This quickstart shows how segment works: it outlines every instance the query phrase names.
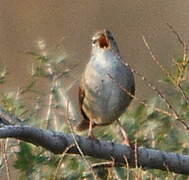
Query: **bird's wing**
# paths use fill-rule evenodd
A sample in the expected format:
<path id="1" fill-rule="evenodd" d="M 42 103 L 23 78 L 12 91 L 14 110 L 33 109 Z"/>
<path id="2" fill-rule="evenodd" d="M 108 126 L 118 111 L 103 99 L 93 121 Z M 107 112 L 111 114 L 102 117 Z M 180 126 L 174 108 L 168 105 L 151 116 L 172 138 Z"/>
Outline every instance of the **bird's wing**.
<path id="1" fill-rule="evenodd" d="M 82 86 L 81 84 L 79 87 L 79 105 L 81 114 L 83 118 L 82 119 L 78 125 L 77 128 L 78 131 L 82 131 L 87 129 L 89 128 L 89 124 L 90 120 L 89 119 L 84 111 L 82 106 L 83 106 L 85 95 L 85 91 L 83 87 Z"/>
<path id="2" fill-rule="evenodd" d="M 134 97 L 135 93 L 135 86 L 134 84 L 131 88 L 131 93 Z"/>

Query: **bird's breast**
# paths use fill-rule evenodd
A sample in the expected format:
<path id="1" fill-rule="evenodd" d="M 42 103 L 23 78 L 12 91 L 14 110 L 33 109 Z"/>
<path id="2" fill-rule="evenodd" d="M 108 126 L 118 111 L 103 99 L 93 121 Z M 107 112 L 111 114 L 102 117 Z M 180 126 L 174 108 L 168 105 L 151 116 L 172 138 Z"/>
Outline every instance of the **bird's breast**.
<path id="1" fill-rule="evenodd" d="M 130 89 L 131 84 L 130 81 L 130 70 L 125 67 L 119 60 L 117 56 L 113 56 L 110 54 L 99 54 L 91 59 L 88 64 L 85 70 L 83 77 L 83 84 L 85 91 L 84 108 L 87 113 L 92 117 L 97 124 L 108 124 L 118 118 L 128 105 L 131 101 L 131 97 L 127 94 L 120 88 L 118 84 L 121 83 L 123 87 Z M 111 75 L 114 79 L 110 78 Z"/>

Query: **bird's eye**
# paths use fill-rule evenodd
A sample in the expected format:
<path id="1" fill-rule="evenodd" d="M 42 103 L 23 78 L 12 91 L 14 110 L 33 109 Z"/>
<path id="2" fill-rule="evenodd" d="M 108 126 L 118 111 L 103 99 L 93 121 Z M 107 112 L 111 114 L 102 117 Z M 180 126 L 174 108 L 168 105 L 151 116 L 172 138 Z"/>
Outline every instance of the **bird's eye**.
<path id="1" fill-rule="evenodd" d="M 95 39 L 96 40 L 92 40 L 92 44 L 96 44 L 97 40 Z"/>
<path id="2" fill-rule="evenodd" d="M 107 37 L 111 40 L 114 40 L 112 36 Z"/>

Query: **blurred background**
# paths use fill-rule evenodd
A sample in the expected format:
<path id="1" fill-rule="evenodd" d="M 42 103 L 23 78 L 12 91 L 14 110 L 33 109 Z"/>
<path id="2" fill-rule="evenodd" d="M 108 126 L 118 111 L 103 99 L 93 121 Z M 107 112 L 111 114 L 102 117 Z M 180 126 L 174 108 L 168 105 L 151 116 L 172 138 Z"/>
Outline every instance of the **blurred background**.
<path id="1" fill-rule="evenodd" d="M 106 28 L 112 31 L 118 43 L 122 55 L 131 66 L 155 83 L 159 80 L 161 74 L 159 69 L 152 61 L 148 51 L 145 46 L 142 37 L 144 34 L 155 55 L 160 62 L 167 67 L 169 67 L 173 57 L 179 56 L 182 52 L 181 46 L 166 24 L 168 22 L 182 35 L 183 39 L 188 39 L 189 31 L 189 23 L 188 19 L 189 15 L 189 1 L 179 0 L 170 1 L 166 0 L 150 0 L 146 1 L 142 0 L 119 0 L 119 2 L 112 0 L 107 0 L 101 1 L 95 0 L 91 1 L 87 0 L 75 0 L 70 1 L 62 0 L 53 1 L 49 0 L 44 0 L 40 1 L 36 0 L 31 1 L 27 0 L 21 2 L 14 0 L 0 0 L 0 64 L 6 65 L 8 69 L 9 75 L 6 85 L 1 87 L 1 91 L 12 91 L 26 84 L 31 77 L 31 67 L 34 62 L 32 56 L 24 53 L 26 51 L 32 51 L 36 52 L 42 49 L 47 53 L 59 56 L 66 53 L 67 55 L 66 61 L 68 65 L 77 64 L 79 65 L 71 71 L 72 78 L 65 81 L 67 85 L 74 80 L 79 80 L 82 72 L 90 56 L 91 42 L 91 37 L 96 30 Z M 149 94 L 143 82 L 137 79 L 137 95 L 142 96 Z"/>

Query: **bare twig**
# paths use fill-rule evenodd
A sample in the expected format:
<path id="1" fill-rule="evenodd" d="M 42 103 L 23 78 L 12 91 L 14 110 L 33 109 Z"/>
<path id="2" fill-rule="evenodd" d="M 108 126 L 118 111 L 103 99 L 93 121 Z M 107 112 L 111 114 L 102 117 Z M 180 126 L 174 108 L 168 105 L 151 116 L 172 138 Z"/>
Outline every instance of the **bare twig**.
<path id="1" fill-rule="evenodd" d="M 130 168 L 129 163 L 127 157 L 124 156 L 126 166 L 127 170 L 127 180 L 129 180 L 129 176 L 130 178 L 129 173 L 129 166 Z"/>
<path id="2" fill-rule="evenodd" d="M 189 59 L 187 57 L 188 46 L 186 42 L 182 40 L 181 35 L 175 30 L 173 26 L 168 23 L 167 24 L 167 25 L 171 31 L 175 34 L 180 44 L 182 45 L 184 53 L 183 51 L 183 59 L 184 65 L 183 74 L 185 73 L 186 69 Z M 180 88 L 182 94 L 188 104 L 189 104 L 189 99 L 185 92 L 184 91 L 180 83 L 177 83 L 179 88 Z"/>
<path id="3" fill-rule="evenodd" d="M 59 172 L 61 164 L 63 160 L 63 159 L 68 151 L 74 146 L 76 145 L 74 144 L 71 145 L 65 149 L 65 150 L 62 154 L 56 169 L 55 172 L 55 174 L 53 180 L 56 180 L 58 175 L 58 170 Z"/>
<path id="4" fill-rule="evenodd" d="M 53 76 L 53 72 L 52 68 L 50 64 L 48 64 L 47 68 L 48 66 L 47 70 L 50 76 L 52 76 L 51 87 L 50 87 L 51 89 L 48 100 L 48 105 L 45 121 L 46 121 L 45 125 L 46 123 L 46 128 L 49 129 L 49 126 L 50 122 L 49 122 L 51 119 L 51 112 L 53 100 L 53 90 L 55 86 L 55 77 Z"/>
<path id="5" fill-rule="evenodd" d="M 8 164 L 8 160 L 6 152 L 5 148 L 6 149 L 5 145 L 6 147 L 5 142 L 2 142 L 2 149 L 3 157 L 5 164 L 6 173 L 7 177 L 7 180 L 10 180 L 11 179 L 10 174 L 10 172 Z M 8 141 L 6 139 L 6 145 Z"/>
<path id="6" fill-rule="evenodd" d="M 176 36 L 178 40 L 183 47 L 184 49 L 185 47 L 185 43 L 182 39 L 178 32 L 173 28 L 173 26 L 168 23 L 166 23 L 167 25 L 170 29 Z"/>
<path id="7" fill-rule="evenodd" d="M 166 69 L 165 68 L 156 58 L 151 49 L 151 48 L 148 43 L 145 37 L 143 36 L 142 36 L 144 43 L 148 50 L 151 56 L 153 61 L 159 66 L 163 73 L 164 72 L 171 80 L 171 81 L 175 82 L 175 80 L 172 76 L 170 72 Z"/>
<path id="8" fill-rule="evenodd" d="M 66 120 L 67 118 L 67 123 L 70 129 L 72 137 L 73 137 L 74 141 L 75 144 L 78 149 L 78 151 L 79 151 L 82 158 L 84 160 L 92 174 L 95 180 L 96 180 L 98 179 L 92 167 L 92 166 L 88 160 L 87 162 L 87 160 L 84 155 L 84 154 L 81 149 L 77 141 L 75 136 L 74 129 L 72 126 L 71 121 L 70 123 L 69 112 L 69 101 L 67 101 L 67 110 L 66 112 L 67 116 Z"/>
<path id="9" fill-rule="evenodd" d="M 108 75 L 112 80 L 116 82 L 119 87 L 128 94 L 128 95 L 134 99 L 138 100 L 138 102 L 146 107 L 151 107 L 151 106 L 143 101 L 139 100 L 136 96 L 136 95 L 131 94 L 127 89 L 122 86 L 124 85 L 122 85 L 115 80 L 111 75 Z M 175 118 L 175 115 L 162 109 L 155 107 L 154 106 L 154 111 L 159 112 L 173 118 Z"/>
<path id="10" fill-rule="evenodd" d="M 129 66 L 132 72 L 139 76 L 143 81 L 147 83 L 148 87 L 150 87 L 153 91 L 157 93 L 161 99 L 165 102 L 168 108 L 173 111 L 174 118 L 178 121 L 184 126 L 186 130 L 189 130 L 189 128 L 186 122 L 181 118 L 180 117 L 176 110 L 174 108 L 169 101 L 161 91 L 149 81 L 140 73 L 134 69 L 132 68 L 126 63 L 122 61 L 122 62 L 125 66 Z"/>
<path id="11" fill-rule="evenodd" d="M 176 80 L 171 74 L 167 69 L 166 71 L 166 68 L 157 60 L 150 47 L 145 37 L 143 36 L 142 36 L 144 43 L 148 50 L 151 56 L 153 61 L 159 66 L 163 73 L 165 73 L 169 79 L 170 79 L 174 86 L 178 87 L 179 88 L 182 95 L 187 103 L 188 105 L 189 103 L 189 96 L 188 98 L 186 94 L 183 89 L 184 88 L 182 88 L 180 83 L 178 84 Z M 179 34 L 176 35 L 179 37 L 180 37 Z M 186 57 L 184 54 L 185 59 Z M 182 38 L 178 38 L 180 39 Z M 181 42 L 183 42 L 182 40 Z M 183 53 L 185 54 L 187 53 Z"/>

